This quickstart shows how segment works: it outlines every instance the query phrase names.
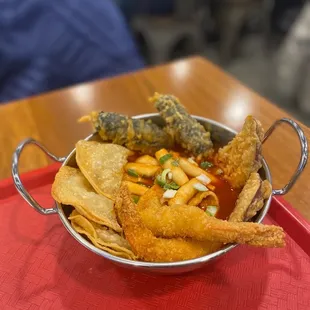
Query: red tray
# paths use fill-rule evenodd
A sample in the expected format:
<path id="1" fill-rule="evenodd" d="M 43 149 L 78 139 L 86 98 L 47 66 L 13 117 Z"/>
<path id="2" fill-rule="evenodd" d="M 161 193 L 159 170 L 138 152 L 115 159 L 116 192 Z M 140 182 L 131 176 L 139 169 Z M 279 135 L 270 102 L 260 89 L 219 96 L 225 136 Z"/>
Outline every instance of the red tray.
<path id="1" fill-rule="evenodd" d="M 43 216 L 31 209 L 15 191 L 11 180 L 0 181 L 0 203 L 0 309 L 26 309 L 30 310 L 43 309 L 172 309 L 293 309 L 310 309 L 310 225 L 283 200 L 274 199 L 269 213 L 264 222 L 282 225 L 288 234 L 286 249 L 261 249 L 239 246 L 221 259 L 197 271 L 179 276 L 163 276 L 136 272 L 118 267 L 82 247 L 70 236 L 62 225 L 57 215 Z M 51 206 L 53 202 L 50 193 L 50 185 L 59 165 L 55 165 L 50 167 L 26 174 L 22 177 L 26 186 L 43 206 Z"/>

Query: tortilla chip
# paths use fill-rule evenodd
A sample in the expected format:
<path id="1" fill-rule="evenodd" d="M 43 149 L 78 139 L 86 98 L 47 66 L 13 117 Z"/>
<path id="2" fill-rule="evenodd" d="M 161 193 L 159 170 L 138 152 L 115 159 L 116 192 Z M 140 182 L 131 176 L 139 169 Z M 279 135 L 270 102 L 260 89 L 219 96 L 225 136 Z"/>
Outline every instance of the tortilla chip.
<path id="1" fill-rule="evenodd" d="M 99 225 L 98 224 L 87 219 L 74 210 L 71 214 L 69 218 L 72 226 L 78 233 L 86 235 L 93 244 L 97 247 L 111 254 L 118 256 L 124 257 L 130 259 L 135 259 L 135 255 L 131 250 L 130 246 L 126 239 L 125 239 L 113 231 Z"/>
<path id="2" fill-rule="evenodd" d="M 83 174 L 96 191 L 96 192 L 109 198 L 110 199 L 114 200 L 120 187 L 123 175 L 123 167 L 127 162 L 127 158 L 131 152 L 127 149 L 119 145 L 80 140 L 76 145 L 76 160 L 79 167 Z"/>
<path id="3" fill-rule="evenodd" d="M 122 229 L 118 223 L 116 217 L 114 210 L 114 205 L 113 201 L 103 196 L 97 194 L 83 175 L 78 169 L 65 166 L 60 168 L 60 169 L 56 175 L 52 188 L 52 195 L 55 200 L 60 203 L 73 206 L 81 215 L 99 224 L 104 225 L 118 232 L 122 232 Z"/>
<path id="4" fill-rule="evenodd" d="M 114 232 L 114 231 L 104 227 L 101 227 L 96 229 L 96 232 L 98 236 L 98 238 L 102 240 L 107 243 L 116 244 L 119 246 L 130 250 L 131 248 L 129 244 L 125 238 Z"/>
<path id="5" fill-rule="evenodd" d="M 74 222 L 72 222 L 72 226 L 74 230 L 80 234 L 84 234 L 96 247 L 105 251 L 108 252 L 108 253 L 116 256 L 125 258 L 130 259 L 134 259 L 132 256 L 125 252 L 121 251 L 117 251 L 112 249 L 97 242 L 97 240 L 86 232 L 85 230 Z"/>

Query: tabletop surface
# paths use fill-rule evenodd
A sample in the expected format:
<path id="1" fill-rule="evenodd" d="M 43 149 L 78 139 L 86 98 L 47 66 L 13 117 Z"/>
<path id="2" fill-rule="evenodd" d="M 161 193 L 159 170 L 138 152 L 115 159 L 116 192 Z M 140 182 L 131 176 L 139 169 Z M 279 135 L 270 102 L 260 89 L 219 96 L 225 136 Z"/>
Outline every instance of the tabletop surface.
<path id="1" fill-rule="evenodd" d="M 288 114 L 247 88 L 214 65 L 200 57 L 196 57 L 183 60 L 106 80 L 96 81 L 18 101 L 7 104 L 0 107 L 0 141 L 1 145 L 0 160 L 0 179 L 6 178 L 10 176 L 12 154 L 19 142 L 27 137 L 32 137 L 44 143 L 49 150 L 56 155 L 63 156 L 68 154 L 78 140 L 87 136 L 92 132 L 90 124 L 77 124 L 77 119 L 93 110 L 112 111 L 130 115 L 155 112 L 154 108 L 147 98 L 155 92 L 175 94 L 191 114 L 198 115 L 216 120 L 236 130 L 240 130 L 246 116 L 251 114 L 260 120 L 266 130 L 276 120 L 283 117 L 291 117 Z M 280 188 L 286 184 L 296 169 L 300 156 L 300 148 L 297 136 L 291 128 L 283 125 L 274 132 L 270 138 L 264 145 L 263 153 L 271 170 L 274 188 Z M 284 197 L 309 220 L 310 216 L 310 208 L 308 203 L 310 199 L 310 166 L 308 165 L 293 189 Z M 21 158 L 20 171 L 24 172 L 47 165 L 51 162 L 41 151 L 34 147 L 28 147 Z M 310 134 L 310 128 L 300 124 L 309 140 Z"/>

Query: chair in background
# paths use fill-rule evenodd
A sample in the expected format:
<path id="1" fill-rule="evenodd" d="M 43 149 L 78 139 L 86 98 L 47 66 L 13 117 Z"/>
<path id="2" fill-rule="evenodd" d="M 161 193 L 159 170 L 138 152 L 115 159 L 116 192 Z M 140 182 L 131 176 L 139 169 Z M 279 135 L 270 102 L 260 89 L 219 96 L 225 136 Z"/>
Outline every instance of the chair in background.
<path id="1" fill-rule="evenodd" d="M 267 42 L 270 35 L 270 16 L 273 4 L 273 0 L 224 0 L 219 2 L 218 3 L 218 22 L 220 30 L 220 58 L 222 63 L 227 63 L 231 60 L 235 46 L 237 46 L 240 36 L 242 28 L 249 19 L 255 14 L 259 14 L 263 24 L 263 29 L 266 41 Z"/>
<path id="2" fill-rule="evenodd" d="M 172 15 L 166 16 L 161 16 L 139 15 L 133 18 L 132 23 L 132 27 L 135 33 L 143 37 L 143 39 L 146 45 L 150 63 L 155 64 L 166 62 L 170 60 L 172 52 L 180 42 L 186 40 L 192 52 L 198 52 L 203 50 L 204 44 L 204 36 L 202 22 L 205 12 L 201 3 L 201 1 L 193 0 L 176 0 L 174 6 L 174 11 Z"/>

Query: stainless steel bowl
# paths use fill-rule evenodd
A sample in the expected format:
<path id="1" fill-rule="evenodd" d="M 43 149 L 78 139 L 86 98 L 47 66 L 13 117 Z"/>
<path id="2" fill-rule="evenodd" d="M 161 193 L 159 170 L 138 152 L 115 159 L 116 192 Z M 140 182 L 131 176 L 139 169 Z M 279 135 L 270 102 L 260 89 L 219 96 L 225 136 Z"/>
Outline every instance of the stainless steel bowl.
<path id="1" fill-rule="evenodd" d="M 69 166 L 76 167 L 75 153 L 75 149 L 66 157 L 59 158 L 52 154 L 40 143 L 31 138 L 20 143 L 13 155 L 12 166 L 12 174 L 16 188 L 21 195 L 29 204 L 32 207 L 41 214 L 46 215 L 58 214 L 63 224 L 70 234 L 74 238 L 82 245 L 89 250 L 107 259 L 120 266 L 143 271 L 148 271 L 167 274 L 179 274 L 197 269 L 222 256 L 236 247 L 238 244 L 233 244 L 227 245 L 220 250 L 208 255 L 194 259 L 184 261 L 169 263 L 154 263 L 129 260 L 112 255 L 102 250 L 97 248 L 81 235 L 74 231 L 67 217 L 70 213 L 71 207 L 65 206 L 56 202 L 54 208 L 42 208 L 24 187 L 22 183 L 18 172 L 19 158 L 24 147 L 29 144 L 36 145 L 51 158 L 56 161 L 61 162 L 63 166 Z M 273 190 L 272 195 L 282 195 L 287 193 L 294 184 L 307 163 L 308 149 L 307 141 L 303 132 L 297 123 L 289 119 L 281 119 L 274 123 L 272 127 L 267 132 L 265 136 L 264 141 L 270 136 L 273 131 L 279 124 L 284 123 L 288 124 L 294 128 L 300 141 L 301 149 L 301 156 L 298 167 L 292 178 L 286 186 L 279 190 Z M 202 117 L 194 116 L 212 135 L 212 140 L 219 145 L 225 145 L 235 136 L 236 132 L 222 124 Z M 261 210 L 253 220 L 255 222 L 260 223 L 266 215 L 269 209 L 272 197 L 270 196 Z M 163 121 L 157 113 L 140 115 L 136 116 L 137 119 L 151 120 L 159 125 L 163 125 Z M 272 182 L 270 171 L 266 162 L 263 158 L 263 166 L 260 171 L 261 179 L 266 179 Z M 91 141 L 96 140 L 100 141 L 100 137 L 95 133 L 84 139 Z"/>

